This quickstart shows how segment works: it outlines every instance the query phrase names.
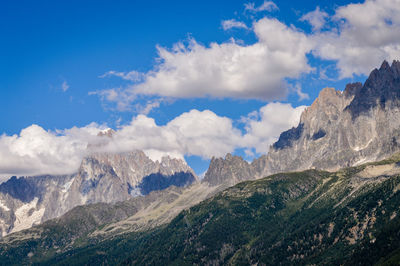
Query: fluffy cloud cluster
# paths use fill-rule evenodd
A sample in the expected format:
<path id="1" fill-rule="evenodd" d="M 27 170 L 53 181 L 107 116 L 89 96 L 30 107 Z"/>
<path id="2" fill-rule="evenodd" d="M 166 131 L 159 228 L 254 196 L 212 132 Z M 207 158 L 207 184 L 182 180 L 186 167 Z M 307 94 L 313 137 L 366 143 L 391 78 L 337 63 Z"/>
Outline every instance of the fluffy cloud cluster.
<path id="1" fill-rule="evenodd" d="M 369 0 L 360 4 L 352 4 L 340 7 L 336 10 L 336 14 L 331 18 L 333 22 L 337 23 L 337 28 L 310 36 L 315 44 L 314 53 L 321 58 L 336 61 L 339 72 L 341 78 L 350 77 L 354 74 L 368 74 L 372 69 L 376 67 L 385 59 L 389 61 L 400 58 L 400 0 Z M 323 27 L 319 23 L 317 27 Z"/>
<path id="2" fill-rule="evenodd" d="M 67 174 L 76 170 L 82 158 L 87 152 L 87 146 L 89 142 L 95 143 L 97 133 L 103 128 L 96 124 L 91 124 L 82 128 L 74 128 L 67 130 L 56 132 L 52 132 L 46 131 L 38 125 L 33 125 L 22 130 L 19 135 L 8 136 L 4 134 L 0 136 L 0 171 L 0 175 L 20 175 L 43 174 L 49 173 L 54 174 Z"/>
<path id="3" fill-rule="evenodd" d="M 298 124 L 301 110 L 305 107 L 292 108 L 289 104 L 271 103 L 244 118 L 246 133 L 233 126 L 233 121 L 229 118 L 219 116 L 208 110 L 203 111 L 193 110 L 182 114 L 164 125 L 157 125 L 154 119 L 143 115 L 138 115 L 128 124 L 123 126 L 113 133 L 112 137 L 97 135 L 106 128 L 94 123 L 82 128 L 74 128 L 55 132 L 47 131 L 37 125 L 33 125 L 22 130 L 19 135 L 8 136 L 4 135 L 0 136 L 0 175 L 68 174 L 76 171 L 83 157 L 91 152 L 125 152 L 139 149 L 144 151 L 152 160 L 158 160 L 165 155 L 177 158 L 182 158 L 186 155 L 194 155 L 209 159 L 213 156 L 222 156 L 239 148 L 254 150 L 259 153 L 266 153 L 269 147 L 277 138 L 282 131 Z"/>
<path id="4" fill-rule="evenodd" d="M 259 41 L 252 45 L 242 45 L 234 41 L 220 44 L 213 43 L 208 47 L 201 45 L 192 38 L 187 46 L 179 42 L 171 49 L 166 49 L 158 46 L 159 63 L 154 70 L 146 73 L 143 82 L 134 85 L 123 93 L 134 95 L 155 95 L 164 97 L 185 98 L 202 97 L 256 99 L 273 100 L 280 99 L 286 96 L 288 91 L 285 82 L 285 78 L 296 78 L 302 73 L 312 71 L 307 62 L 306 54 L 311 50 L 312 46 L 305 34 L 292 27 L 287 26 L 275 19 L 264 18 L 254 23 L 253 29 Z M 114 94 L 107 93 L 107 97 L 115 98 Z"/>
<path id="5" fill-rule="evenodd" d="M 307 22 L 312 26 L 313 31 L 308 34 L 292 25 L 289 26 L 273 18 L 264 18 L 253 21 L 251 29 L 243 23 L 234 19 L 223 21 L 222 26 L 225 30 L 233 28 L 247 28 L 255 34 L 257 41 L 249 46 L 233 39 L 225 43 L 212 43 L 208 46 L 200 44 L 193 39 L 186 45 L 179 41 L 172 49 L 157 47 L 159 57 L 153 70 L 146 73 L 131 72 L 125 73 L 110 71 L 105 76 L 112 75 L 134 81 L 133 85 L 126 88 L 96 92 L 104 99 L 117 104 L 119 110 L 123 110 L 140 95 L 156 97 L 185 98 L 207 97 L 220 98 L 260 99 L 269 101 L 278 100 L 286 96 L 290 90 L 286 81 L 295 79 L 312 71 L 307 58 L 310 53 L 323 60 L 332 60 L 339 73 L 339 78 L 351 77 L 354 75 L 367 74 L 385 59 L 389 61 L 400 58 L 400 0 L 368 0 L 363 3 L 346 5 L 337 8 L 331 16 L 318 7 L 313 11 L 303 15 L 299 20 Z M 254 3 L 245 4 L 245 10 L 253 12 L 277 10 L 277 5 L 270 1 L 265 1 L 262 5 L 256 7 Z"/>
<path id="6" fill-rule="evenodd" d="M 315 11 L 310 12 L 304 15 L 299 19 L 302 21 L 307 21 L 312 27 L 313 31 L 318 31 L 322 29 L 326 22 L 326 18 L 327 19 L 329 15 L 325 12 L 323 10 L 322 12 L 318 6 Z"/>
<path id="7" fill-rule="evenodd" d="M 249 150 L 253 149 L 258 153 L 264 153 L 268 150 L 270 145 L 276 141 L 278 136 L 284 131 L 298 124 L 301 114 L 306 107 L 305 106 L 301 106 L 294 108 L 289 104 L 275 103 L 271 103 L 259 109 L 259 111 L 250 113 L 245 119 L 247 133 L 243 137 L 243 146 Z"/>

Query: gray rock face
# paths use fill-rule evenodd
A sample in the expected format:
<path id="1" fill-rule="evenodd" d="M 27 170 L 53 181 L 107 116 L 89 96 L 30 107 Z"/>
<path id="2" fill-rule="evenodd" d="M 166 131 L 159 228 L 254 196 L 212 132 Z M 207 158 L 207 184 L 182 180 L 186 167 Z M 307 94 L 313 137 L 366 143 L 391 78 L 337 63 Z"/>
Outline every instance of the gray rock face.
<path id="1" fill-rule="evenodd" d="M 108 203 L 113 203 L 130 199 L 135 196 L 146 195 L 152 191 L 165 189 L 172 185 L 179 187 L 183 187 L 197 182 L 198 178 L 193 171 L 184 161 L 167 157 L 162 158 L 161 162 L 150 160 L 141 150 L 129 153 L 115 154 L 94 154 L 84 159 L 77 173 L 72 175 L 66 176 L 14 177 L 0 185 L 0 236 L 4 236 L 9 233 L 19 231 L 53 218 L 58 217 L 75 207 L 75 206 L 101 202 Z"/>
<path id="2" fill-rule="evenodd" d="M 238 156 L 232 156 L 231 154 L 227 154 L 225 159 L 221 158 L 212 158 L 209 168 L 205 175 L 204 179 L 202 181 L 207 183 L 212 186 L 224 185 L 228 187 L 245 180 L 253 179 L 256 173 L 253 168 L 249 163 Z"/>
<path id="3" fill-rule="evenodd" d="M 400 62 L 394 61 L 391 67 L 385 60 L 379 70 L 375 69 L 364 84 L 356 83 L 347 85 L 343 92 L 330 88 L 323 89 L 314 103 L 303 112 L 298 126 L 282 133 L 279 139 L 270 149 L 268 154 L 259 158 L 252 163 L 260 177 L 279 172 L 303 170 L 313 168 L 328 170 L 336 170 L 340 168 L 383 159 L 400 150 Z"/>
<path id="4" fill-rule="evenodd" d="M 358 165 L 362 163 L 380 160 L 400 151 L 400 61 L 394 61 L 391 66 L 385 61 L 379 69 L 374 69 L 364 84 L 358 83 L 348 84 L 343 92 L 330 88 L 323 89 L 314 103 L 303 112 L 298 126 L 282 133 L 277 141 L 270 148 L 268 154 L 261 157 L 248 164 L 239 158 L 232 160 L 230 156 L 225 159 L 213 159 L 205 176 L 205 180 L 213 185 L 225 183 L 232 184 L 242 180 L 258 178 L 281 172 L 297 171 L 314 168 L 334 171 L 344 167 Z"/>

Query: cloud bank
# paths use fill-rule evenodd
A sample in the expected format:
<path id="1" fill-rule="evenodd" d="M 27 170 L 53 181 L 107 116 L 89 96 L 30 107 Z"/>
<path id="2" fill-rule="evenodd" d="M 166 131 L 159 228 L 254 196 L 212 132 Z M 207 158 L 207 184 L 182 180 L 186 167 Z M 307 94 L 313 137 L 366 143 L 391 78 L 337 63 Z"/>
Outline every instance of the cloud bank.
<path id="1" fill-rule="evenodd" d="M 0 174 L 59 174 L 75 170 L 79 165 L 81 158 L 93 149 L 114 152 L 142 149 L 155 160 L 165 154 L 181 158 L 185 155 L 195 155 L 208 158 L 243 148 L 250 154 L 267 152 L 269 146 L 278 136 L 280 132 L 295 125 L 304 106 L 296 108 L 280 103 L 271 103 L 242 119 L 245 124 L 245 133 L 234 126 L 231 118 L 219 116 L 211 111 L 192 110 L 173 119 L 165 125 L 157 125 L 154 120 L 146 115 L 152 108 L 157 108 L 164 99 L 209 97 L 217 98 L 258 99 L 266 101 L 275 101 L 286 97 L 289 92 L 297 93 L 300 99 L 307 99 L 307 94 L 303 93 L 300 85 L 287 84 L 288 79 L 296 79 L 313 71 L 307 57 L 312 53 L 318 60 L 332 60 L 341 78 L 367 74 L 385 59 L 389 61 L 400 57 L 400 0 L 368 0 L 363 3 L 339 6 L 333 14 L 328 14 L 318 8 L 302 16 L 301 20 L 310 24 L 313 30 L 307 33 L 293 25 L 288 25 L 274 18 L 266 17 L 246 23 L 257 40 L 250 45 L 233 39 L 227 42 L 204 45 L 191 38 L 187 43 L 178 42 L 171 49 L 157 46 L 158 60 L 153 69 L 145 73 L 134 71 L 127 72 L 109 71 L 101 77 L 115 76 L 132 83 L 128 86 L 93 92 L 105 101 L 115 103 L 118 111 L 131 110 L 132 103 L 141 97 L 149 97 L 140 115 L 134 117 L 131 123 L 118 129 L 112 139 L 97 136 L 98 131 L 105 129 L 101 125 L 92 124 L 85 127 L 52 132 L 35 125 L 22 130 L 19 135 L 0 135 Z M 276 4 L 266 0 L 262 5 L 256 6 L 250 3 L 245 6 L 247 12 L 256 12 L 277 10 Z M 242 27 L 239 21 L 233 20 L 225 24 L 226 28 Z"/>
<path id="2" fill-rule="evenodd" d="M 130 123 L 116 130 L 111 138 L 98 133 L 105 130 L 106 126 L 93 123 L 85 127 L 60 130 L 54 132 L 45 130 L 36 124 L 24 129 L 17 135 L 10 136 L 3 134 L 0 139 L 0 175 L 29 175 L 52 174 L 67 174 L 75 172 L 78 168 L 83 157 L 92 152 L 126 152 L 138 149 L 143 150 L 151 159 L 160 160 L 162 156 L 169 155 L 176 158 L 182 158 L 186 155 L 194 155 L 209 159 L 213 156 L 223 156 L 227 153 L 242 148 L 259 153 L 266 153 L 269 147 L 278 137 L 281 131 L 285 130 L 297 124 L 303 107 L 293 108 L 290 104 L 270 103 L 243 119 L 245 126 L 245 133 L 234 126 L 231 118 L 219 116 L 210 110 L 192 110 L 182 114 L 163 125 L 157 125 L 154 119 L 144 115 L 135 116 Z"/>

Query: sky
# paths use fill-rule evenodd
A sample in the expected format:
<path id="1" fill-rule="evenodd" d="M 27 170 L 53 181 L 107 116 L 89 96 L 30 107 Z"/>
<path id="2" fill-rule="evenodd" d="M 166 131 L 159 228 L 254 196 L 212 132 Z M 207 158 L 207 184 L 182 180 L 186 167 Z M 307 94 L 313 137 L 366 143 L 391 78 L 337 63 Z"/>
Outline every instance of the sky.
<path id="1" fill-rule="evenodd" d="M 383 60 L 400 59 L 400 0 L 340 1 L 262 1 L 153 1 L 5 1 L 0 2 L 0 176 L 54 174 L 67 174 L 76 171 L 83 157 L 93 152 L 126 152 L 141 148 L 152 159 L 159 160 L 166 155 L 184 159 L 200 175 L 205 172 L 212 157 L 223 157 L 227 152 L 242 156 L 249 161 L 265 153 L 281 132 L 297 125 L 302 111 L 313 102 L 323 87 L 332 87 L 342 91 L 347 83 L 365 80 L 372 69 L 379 67 Z M 113 137 L 98 136 L 99 132 L 110 128 L 114 130 Z"/>

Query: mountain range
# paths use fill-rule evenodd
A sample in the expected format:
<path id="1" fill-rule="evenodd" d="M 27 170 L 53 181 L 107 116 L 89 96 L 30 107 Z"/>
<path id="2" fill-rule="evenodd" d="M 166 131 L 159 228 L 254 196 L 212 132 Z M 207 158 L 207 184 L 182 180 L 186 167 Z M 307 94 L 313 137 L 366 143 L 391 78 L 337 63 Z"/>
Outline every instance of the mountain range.
<path id="1" fill-rule="evenodd" d="M 281 264 L 354 264 L 365 265 L 398 262 L 400 258 L 400 221 L 399 216 L 400 190 L 400 61 L 394 61 L 390 66 L 385 60 L 379 69 L 373 70 L 364 84 L 356 83 L 348 84 L 343 91 L 325 87 L 311 106 L 302 113 L 298 126 L 282 133 L 266 154 L 250 163 L 240 157 L 228 154 L 223 158 L 213 158 L 204 177 L 201 181 L 184 161 L 165 157 L 160 161 L 152 161 L 141 151 L 117 154 L 105 153 L 92 154 L 84 159 L 76 174 L 61 176 L 13 177 L 0 185 L 0 255 L 2 264 L 120 264 L 193 265 L 250 264 L 254 265 Z"/>
<path id="2" fill-rule="evenodd" d="M 2 236 L 25 229 L 50 219 L 58 217 L 77 206 L 101 202 L 108 203 L 114 203 L 130 199 L 135 196 L 146 195 L 155 190 L 161 190 L 173 185 L 181 188 L 199 180 L 194 172 L 184 161 L 163 156 L 161 162 L 151 160 L 141 151 L 119 154 L 93 154 L 83 159 L 81 165 L 76 173 L 72 175 L 60 176 L 13 177 L 0 185 L 0 232 Z"/>

